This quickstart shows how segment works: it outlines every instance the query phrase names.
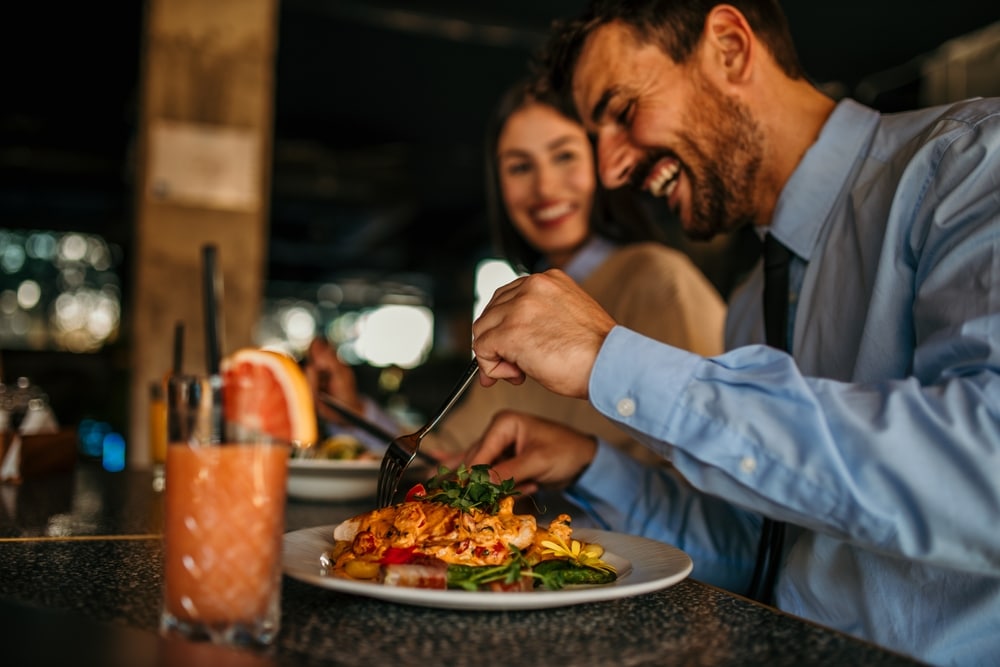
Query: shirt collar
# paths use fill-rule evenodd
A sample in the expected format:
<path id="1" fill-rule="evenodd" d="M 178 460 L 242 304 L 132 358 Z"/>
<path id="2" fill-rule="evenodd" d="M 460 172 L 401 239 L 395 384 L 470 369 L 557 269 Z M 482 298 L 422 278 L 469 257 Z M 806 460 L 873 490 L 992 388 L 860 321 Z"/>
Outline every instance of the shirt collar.
<path id="1" fill-rule="evenodd" d="M 612 242 L 595 234 L 587 241 L 565 266 L 564 270 L 576 283 L 580 283 L 591 275 L 608 257 L 616 247 Z M 545 262 L 541 268 L 549 268 Z"/>
<path id="2" fill-rule="evenodd" d="M 815 143 L 810 147 L 784 187 L 778 200 L 770 229 L 774 236 L 799 257 L 807 261 L 811 259 L 822 229 L 842 191 L 857 161 L 874 133 L 880 117 L 878 112 L 849 99 L 840 101 L 823 127 Z"/>

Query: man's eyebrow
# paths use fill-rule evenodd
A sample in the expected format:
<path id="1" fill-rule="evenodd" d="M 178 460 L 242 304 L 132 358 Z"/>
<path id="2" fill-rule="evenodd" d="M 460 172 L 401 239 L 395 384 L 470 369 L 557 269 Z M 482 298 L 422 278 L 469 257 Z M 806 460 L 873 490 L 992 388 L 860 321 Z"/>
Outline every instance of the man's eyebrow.
<path id="1" fill-rule="evenodd" d="M 604 91 L 604 92 L 593 107 L 590 117 L 591 122 L 595 124 L 599 124 L 601 119 L 604 115 L 609 104 L 612 98 L 618 94 L 618 90 L 617 87 L 613 87 Z"/>

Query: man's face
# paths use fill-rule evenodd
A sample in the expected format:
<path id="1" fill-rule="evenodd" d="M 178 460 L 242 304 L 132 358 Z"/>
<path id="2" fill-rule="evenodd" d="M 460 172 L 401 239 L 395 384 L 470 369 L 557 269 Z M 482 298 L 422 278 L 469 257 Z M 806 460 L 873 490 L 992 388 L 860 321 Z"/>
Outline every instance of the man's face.
<path id="1" fill-rule="evenodd" d="M 762 138 L 752 115 L 738 99 L 724 93 L 711 81 L 705 68 L 715 60 L 702 57 L 700 46 L 685 65 L 675 64 L 657 45 L 640 43 L 626 26 L 616 22 L 598 28 L 585 42 L 573 74 L 573 98 L 587 130 L 597 137 L 599 171 L 605 187 L 614 188 L 629 184 L 662 199 L 679 218 L 687 235 L 706 240 L 755 220 L 753 185 L 763 156 Z"/>

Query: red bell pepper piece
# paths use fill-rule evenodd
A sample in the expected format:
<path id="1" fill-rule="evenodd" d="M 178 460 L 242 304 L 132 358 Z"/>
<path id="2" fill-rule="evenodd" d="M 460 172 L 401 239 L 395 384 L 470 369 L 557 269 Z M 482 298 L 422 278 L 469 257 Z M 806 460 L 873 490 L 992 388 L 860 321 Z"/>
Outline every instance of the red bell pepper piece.
<path id="1" fill-rule="evenodd" d="M 401 547 L 389 547 L 379 561 L 384 564 L 405 564 L 411 562 L 415 557 L 415 547 L 399 548 Z"/>

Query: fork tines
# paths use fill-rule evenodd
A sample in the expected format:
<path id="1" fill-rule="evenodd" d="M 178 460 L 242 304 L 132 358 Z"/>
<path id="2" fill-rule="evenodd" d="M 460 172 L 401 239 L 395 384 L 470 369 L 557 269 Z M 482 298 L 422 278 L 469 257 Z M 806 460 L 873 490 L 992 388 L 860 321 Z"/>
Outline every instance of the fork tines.
<path id="1" fill-rule="evenodd" d="M 377 489 L 377 501 L 378 507 L 386 507 L 392 504 L 405 468 L 413 458 L 414 454 L 405 450 L 398 442 L 393 441 L 386 452 L 381 463 Z"/>
<path id="2" fill-rule="evenodd" d="M 452 390 L 449 396 L 427 423 L 416 432 L 398 437 L 392 440 L 384 456 L 380 469 L 377 491 L 377 501 L 380 508 L 390 505 L 394 500 L 398 486 L 405 470 L 416 456 L 423 438 L 451 408 L 469 385 L 478 372 L 477 360 L 473 358 L 460 380 Z"/>
<path id="3" fill-rule="evenodd" d="M 382 461 L 378 480 L 377 495 L 377 504 L 379 508 L 386 507 L 391 504 L 396 492 L 396 488 L 398 484 L 398 476 L 400 469 L 398 465 L 388 451 L 387 451 Z"/>

